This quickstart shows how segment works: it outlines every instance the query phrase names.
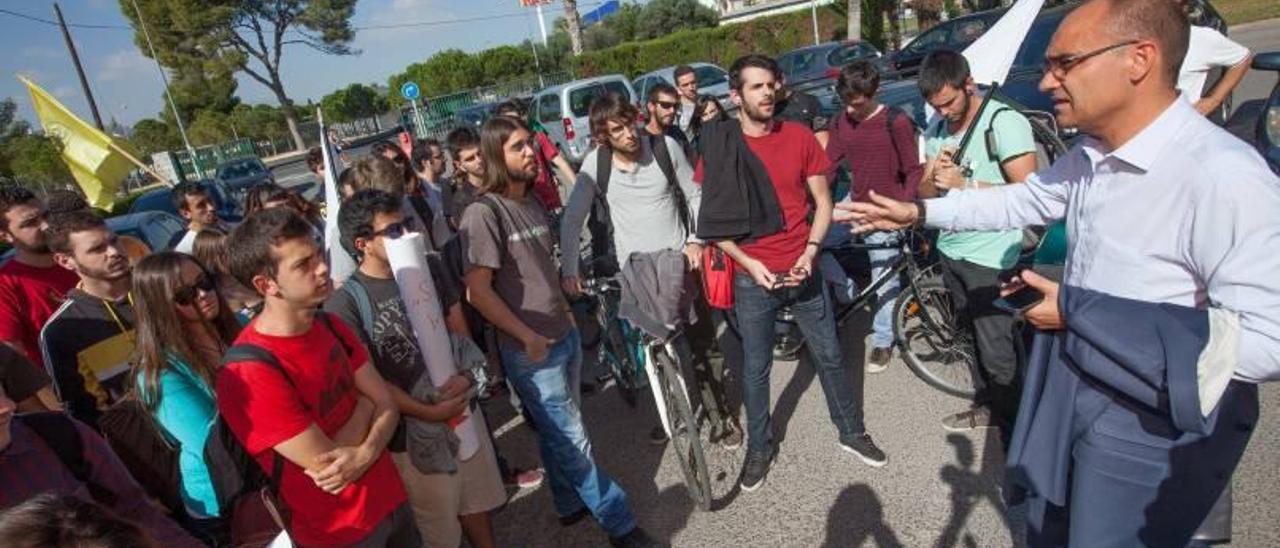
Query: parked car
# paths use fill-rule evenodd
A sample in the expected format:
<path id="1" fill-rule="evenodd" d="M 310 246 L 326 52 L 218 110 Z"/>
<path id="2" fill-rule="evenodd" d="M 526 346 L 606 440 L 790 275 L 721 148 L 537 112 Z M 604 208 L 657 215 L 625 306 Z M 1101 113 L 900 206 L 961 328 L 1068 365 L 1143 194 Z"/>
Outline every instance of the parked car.
<path id="1" fill-rule="evenodd" d="M 259 158 L 243 158 L 226 162 L 218 166 L 215 173 L 215 179 L 223 184 L 234 194 L 241 194 L 249 188 L 263 182 L 275 182 L 271 172 Z"/>
<path id="2" fill-rule="evenodd" d="M 530 118 L 542 126 L 568 161 L 579 164 L 591 148 L 588 114 L 589 105 L 595 98 L 610 93 L 620 94 L 639 106 L 639 97 L 624 76 L 615 74 L 574 81 L 546 88 L 534 94 L 530 108 Z"/>
<path id="3" fill-rule="evenodd" d="M 1280 175 L 1280 79 L 1279 77 L 1268 98 L 1242 104 L 1227 127 L 1241 126 L 1244 130 L 1236 133 L 1254 144 L 1267 161 L 1273 171 Z M 1256 54 L 1251 66 L 1254 70 L 1275 72 L 1280 75 L 1280 51 Z"/>
<path id="4" fill-rule="evenodd" d="M 723 104 L 727 104 L 729 92 L 728 73 L 722 68 L 716 65 L 708 63 L 688 63 L 694 72 L 698 85 L 698 93 L 716 97 Z M 649 90 L 659 82 L 664 82 L 674 87 L 676 85 L 674 71 L 677 66 L 673 65 L 656 70 L 642 75 L 633 80 L 631 84 L 641 101 L 648 97 Z"/>
<path id="5" fill-rule="evenodd" d="M 502 103 L 486 103 L 466 107 L 457 111 L 454 115 L 455 121 L 454 127 L 463 125 L 474 128 L 478 131 L 488 119 L 494 115 L 496 108 Z"/>
<path id="6" fill-rule="evenodd" d="M 1011 68 L 1001 87 L 1001 93 L 1028 109 L 1052 114 L 1054 110 L 1051 97 L 1040 90 L 1039 85 L 1044 74 L 1042 68 L 1045 52 L 1052 37 L 1065 17 L 1080 4 L 1069 3 L 1064 5 L 1042 9 L 1033 22 L 1015 57 Z M 926 122 L 926 108 L 915 78 L 883 83 L 878 95 L 882 103 L 899 107 L 911 115 L 913 119 L 923 127 Z M 1225 22 L 1206 1 L 1198 7 L 1193 24 L 1211 27 L 1225 32 Z M 1070 136 L 1070 130 L 1066 130 L 1063 137 Z"/>
<path id="7" fill-rule="evenodd" d="M 923 59 L 931 52 L 946 49 L 960 51 L 975 41 L 987 31 L 1008 9 L 1003 8 L 974 13 L 954 18 L 939 24 L 922 33 L 899 50 L 883 57 L 878 64 L 882 72 L 888 78 L 903 78 L 915 76 Z"/>
<path id="8" fill-rule="evenodd" d="M 106 219 L 106 223 L 109 229 L 117 235 L 134 237 L 142 241 L 153 251 L 169 250 L 186 231 L 188 225 L 183 220 L 172 214 L 161 211 L 145 211 L 138 213 L 131 213 Z"/>
<path id="9" fill-rule="evenodd" d="M 819 100 L 822 116 L 830 116 L 835 110 L 835 83 L 843 66 L 856 59 L 872 59 L 881 56 L 880 52 L 871 44 L 858 41 L 846 41 L 844 42 L 829 42 L 797 49 L 778 56 L 777 61 L 786 78 L 787 85 L 790 89 L 811 94 Z"/>
<path id="10" fill-rule="evenodd" d="M 212 180 L 204 180 L 200 183 L 205 188 L 215 205 L 219 218 L 228 223 L 238 223 L 243 217 L 243 205 L 223 182 Z M 162 212 L 181 218 L 172 202 L 172 188 L 165 187 L 148 191 L 137 198 L 130 207 L 128 213 L 133 214 L 155 211 Z"/>

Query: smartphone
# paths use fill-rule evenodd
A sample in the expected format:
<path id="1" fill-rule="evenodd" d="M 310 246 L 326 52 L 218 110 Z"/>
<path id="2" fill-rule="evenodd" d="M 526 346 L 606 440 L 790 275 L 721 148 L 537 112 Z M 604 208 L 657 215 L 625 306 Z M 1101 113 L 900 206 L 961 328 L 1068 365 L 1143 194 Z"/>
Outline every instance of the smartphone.
<path id="1" fill-rule="evenodd" d="M 1045 296 L 1043 293 L 1029 286 L 1025 286 L 1010 294 L 995 300 L 992 304 L 997 308 L 1015 315 L 1021 315 L 1044 300 Z"/>

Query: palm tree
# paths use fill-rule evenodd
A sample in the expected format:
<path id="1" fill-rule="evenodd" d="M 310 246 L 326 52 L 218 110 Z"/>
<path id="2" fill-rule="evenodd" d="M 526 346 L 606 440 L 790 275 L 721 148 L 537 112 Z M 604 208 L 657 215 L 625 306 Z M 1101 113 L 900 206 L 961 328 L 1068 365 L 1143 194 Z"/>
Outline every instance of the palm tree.
<path id="1" fill-rule="evenodd" d="M 861 40 L 861 4 L 862 0 L 847 0 L 847 40 L 853 41 L 857 41 Z"/>
<path id="2" fill-rule="evenodd" d="M 583 43 L 581 23 L 580 17 L 577 8 L 577 0 L 563 0 L 563 4 L 568 33 L 571 41 L 572 52 L 575 56 L 583 53 Z"/>

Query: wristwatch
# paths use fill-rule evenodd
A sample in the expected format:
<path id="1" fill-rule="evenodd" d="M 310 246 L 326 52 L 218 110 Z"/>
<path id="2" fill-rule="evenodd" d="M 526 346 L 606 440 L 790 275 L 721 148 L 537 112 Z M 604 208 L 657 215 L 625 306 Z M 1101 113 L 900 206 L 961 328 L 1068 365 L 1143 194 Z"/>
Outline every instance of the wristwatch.
<path id="1" fill-rule="evenodd" d="M 926 214 L 927 210 L 924 199 L 917 199 L 913 202 L 917 209 L 917 218 L 915 221 L 915 226 L 920 227 L 924 227 L 926 220 Z"/>

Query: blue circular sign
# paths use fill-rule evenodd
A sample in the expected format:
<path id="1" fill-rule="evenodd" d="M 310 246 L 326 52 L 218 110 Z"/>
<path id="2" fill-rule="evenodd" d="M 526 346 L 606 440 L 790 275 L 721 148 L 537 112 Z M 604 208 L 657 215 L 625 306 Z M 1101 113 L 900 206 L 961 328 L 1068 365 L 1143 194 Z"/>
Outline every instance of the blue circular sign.
<path id="1" fill-rule="evenodd" d="M 406 99 L 412 101 L 418 99 L 420 92 L 419 86 L 413 82 L 405 82 L 400 89 L 402 96 Z"/>

